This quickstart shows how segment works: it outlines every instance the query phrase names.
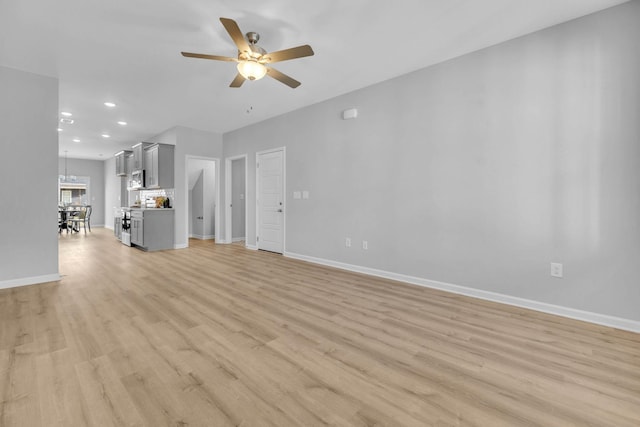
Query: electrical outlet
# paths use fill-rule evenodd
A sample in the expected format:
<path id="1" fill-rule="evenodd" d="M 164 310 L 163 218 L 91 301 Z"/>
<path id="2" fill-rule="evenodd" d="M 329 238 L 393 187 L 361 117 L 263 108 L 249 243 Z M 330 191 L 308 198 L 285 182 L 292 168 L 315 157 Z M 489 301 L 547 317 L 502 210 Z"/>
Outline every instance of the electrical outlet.
<path id="1" fill-rule="evenodd" d="M 363 240 L 362 243 L 362 249 L 364 250 L 368 250 L 368 242 L 365 240 Z"/>
<path id="2" fill-rule="evenodd" d="M 551 263 L 550 268 L 550 273 L 552 277 L 561 278 L 563 277 L 563 265 L 560 263 Z"/>
<path id="3" fill-rule="evenodd" d="M 347 247 L 351 247 L 351 238 L 347 237 L 345 240 L 345 246 Z"/>

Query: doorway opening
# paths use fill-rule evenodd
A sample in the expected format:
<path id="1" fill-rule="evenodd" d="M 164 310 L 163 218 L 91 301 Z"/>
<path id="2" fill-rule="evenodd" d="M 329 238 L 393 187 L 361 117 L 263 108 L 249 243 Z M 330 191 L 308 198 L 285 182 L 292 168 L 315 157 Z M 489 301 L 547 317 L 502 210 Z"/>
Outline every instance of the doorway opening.
<path id="1" fill-rule="evenodd" d="M 219 174 L 218 170 L 217 159 L 187 156 L 186 163 L 186 173 L 187 177 L 186 184 L 187 198 L 186 215 L 187 247 L 189 238 L 203 240 L 214 240 L 219 226 L 219 219 L 217 213 L 217 203 L 219 183 Z"/>
<path id="2" fill-rule="evenodd" d="M 225 195 L 227 202 L 225 206 L 225 243 L 245 242 L 246 246 L 247 222 L 246 195 L 247 195 L 247 154 L 227 158 L 225 161 Z"/>

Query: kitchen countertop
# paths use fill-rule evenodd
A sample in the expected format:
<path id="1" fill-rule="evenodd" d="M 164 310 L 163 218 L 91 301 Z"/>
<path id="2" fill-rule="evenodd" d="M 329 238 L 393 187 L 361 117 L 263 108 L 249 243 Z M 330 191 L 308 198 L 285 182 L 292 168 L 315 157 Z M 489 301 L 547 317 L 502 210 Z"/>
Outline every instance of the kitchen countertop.
<path id="1" fill-rule="evenodd" d="M 170 210 L 174 210 L 174 208 L 158 208 L 140 207 L 132 207 L 128 208 L 124 208 L 122 209 L 139 210 L 156 210 L 160 211 L 161 210 L 165 210 L 169 211 Z"/>

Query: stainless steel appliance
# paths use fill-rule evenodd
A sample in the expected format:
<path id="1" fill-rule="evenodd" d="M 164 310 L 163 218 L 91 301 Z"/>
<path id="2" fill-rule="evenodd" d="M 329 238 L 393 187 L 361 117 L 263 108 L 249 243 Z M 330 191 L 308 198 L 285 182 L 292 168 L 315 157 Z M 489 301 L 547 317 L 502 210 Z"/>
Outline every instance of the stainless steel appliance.
<path id="1" fill-rule="evenodd" d="M 130 232 L 131 220 L 131 212 L 127 209 L 122 209 L 122 223 L 121 242 L 127 246 L 131 246 L 131 236 Z"/>
<path id="2" fill-rule="evenodd" d="M 145 188 L 145 170 L 139 170 L 137 171 L 133 171 L 132 174 L 132 178 L 130 184 L 130 189 L 140 189 Z"/>

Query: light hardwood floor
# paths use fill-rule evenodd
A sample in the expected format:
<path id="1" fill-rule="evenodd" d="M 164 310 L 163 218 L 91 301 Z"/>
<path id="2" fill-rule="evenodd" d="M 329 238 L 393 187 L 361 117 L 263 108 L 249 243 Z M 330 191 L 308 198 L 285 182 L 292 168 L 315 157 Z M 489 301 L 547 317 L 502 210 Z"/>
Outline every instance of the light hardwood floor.
<path id="1" fill-rule="evenodd" d="M 640 335 L 447 293 L 309 264 L 269 253 L 246 250 L 240 245 L 214 245 L 210 242 L 192 241 L 190 249 L 146 253 L 120 245 L 107 229 L 94 229 L 92 233 L 60 236 L 61 281 L 0 291 L 0 426 L 281 426 L 630 426 L 640 426 Z"/>

